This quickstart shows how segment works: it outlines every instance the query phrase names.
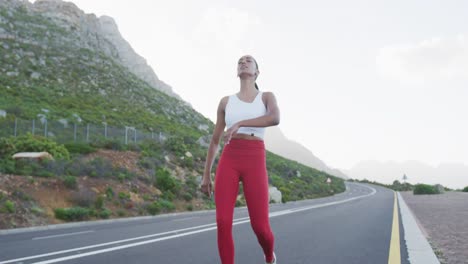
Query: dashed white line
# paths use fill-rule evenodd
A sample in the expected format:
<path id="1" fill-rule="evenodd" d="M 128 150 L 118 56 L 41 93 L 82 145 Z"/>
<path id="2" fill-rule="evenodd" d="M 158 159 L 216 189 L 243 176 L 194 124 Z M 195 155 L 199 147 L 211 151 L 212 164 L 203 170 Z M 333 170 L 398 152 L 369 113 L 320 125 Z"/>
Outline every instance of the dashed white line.
<path id="1" fill-rule="evenodd" d="M 48 236 L 42 237 L 36 237 L 32 238 L 32 240 L 36 240 L 47 239 L 61 237 L 77 235 L 82 234 L 96 232 L 93 230 L 88 230 L 90 231 L 86 231 L 70 233 L 55 235 Z"/>
<path id="2" fill-rule="evenodd" d="M 217 228 L 215 223 L 203 225 L 156 234 L 106 243 L 84 247 L 60 251 L 40 255 L 32 256 L 0 262 L 0 264 L 4 264 L 43 257 L 61 254 L 76 251 L 98 247 L 141 239 L 170 234 L 175 234 L 168 236 L 119 246 L 72 255 L 38 262 L 34 262 L 37 264 L 49 264 L 83 257 L 87 256 L 100 254 L 104 253 L 147 244 L 156 242 L 190 235 L 213 230 Z M 347 199 L 328 203 L 302 207 L 300 208 L 289 209 L 270 213 L 270 218 L 294 213 L 312 209 L 334 205 L 348 202 L 354 200 L 374 195 L 376 191 L 373 187 L 364 186 L 372 190 L 372 192 L 368 194 Z M 233 225 L 237 225 L 250 222 L 249 217 L 235 219 Z M 197 229 L 198 230 L 186 232 L 179 234 L 179 232 L 187 231 Z"/>

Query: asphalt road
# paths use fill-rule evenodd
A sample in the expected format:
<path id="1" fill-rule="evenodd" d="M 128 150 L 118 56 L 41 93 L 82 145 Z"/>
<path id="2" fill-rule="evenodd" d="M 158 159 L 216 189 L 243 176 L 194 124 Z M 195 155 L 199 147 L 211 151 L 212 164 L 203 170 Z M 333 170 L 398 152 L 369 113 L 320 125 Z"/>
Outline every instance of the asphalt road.
<path id="1" fill-rule="evenodd" d="M 204 211 L 115 222 L 87 223 L 81 226 L 0 235 L 0 264 L 9 263 L 147 263 L 203 264 L 220 263 L 217 250 L 215 216 L 213 211 Z M 347 183 L 347 191 L 334 196 L 318 199 L 273 205 L 270 208 L 271 225 L 275 236 L 276 253 L 279 264 L 292 264 L 296 263 L 313 264 L 342 264 L 365 263 L 378 264 L 389 263 L 389 252 L 392 229 L 394 198 L 394 192 L 377 186 L 351 183 Z M 248 264 L 264 263 L 262 251 L 250 226 L 246 208 L 237 208 L 235 212 L 235 225 L 233 229 L 236 249 L 236 263 Z M 406 246 L 401 238 L 401 263 L 407 263 Z M 403 231 L 400 221 L 400 237 Z"/>

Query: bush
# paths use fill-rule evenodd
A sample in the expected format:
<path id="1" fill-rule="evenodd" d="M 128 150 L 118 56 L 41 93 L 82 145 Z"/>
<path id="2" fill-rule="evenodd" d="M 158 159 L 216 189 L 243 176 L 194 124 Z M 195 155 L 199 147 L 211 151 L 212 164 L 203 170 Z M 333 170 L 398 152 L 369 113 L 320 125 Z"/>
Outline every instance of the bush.
<path id="1" fill-rule="evenodd" d="M 99 198 L 98 196 L 94 204 L 95 208 L 99 210 L 103 209 L 104 203 L 104 198 L 103 196 L 99 196 Z"/>
<path id="2" fill-rule="evenodd" d="M 58 219 L 69 221 L 83 220 L 88 218 L 90 216 L 91 212 L 89 209 L 80 207 L 74 207 L 70 208 L 57 208 L 54 210 L 55 216 Z"/>
<path id="3" fill-rule="evenodd" d="M 106 189 L 106 196 L 109 200 L 113 199 L 114 195 L 114 191 L 113 191 L 112 187 L 108 186 Z"/>
<path id="4" fill-rule="evenodd" d="M 65 176 L 64 181 L 63 179 L 64 183 L 64 184 L 67 188 L 72 189 L 76 189 L 77 187 L 77 182 L 76 177 L 72 176 Z"/>
<path id="5" fill-rule="evenodd" d="M 1 159 L 0 157 L 0 173 L 11 174 L 13 174 L 15 171 L 15 161 L 11 159 Z"/>
<path id="6" fill-rule="evenodd" d="M 156 180 L 155 184 L 157 188 L 163 192 L 171 191 L 173 194 L 177 194 L 181 187 L 181 185 L 179 181 L 173 177 L 171 176 L 169 171 L 163 168 L 162 169 L 158 169 L 155 176 Z"/>
<path id="7" fill-rule="evenodd" d="M 151 203 L 146 206 L 146 210 L 152 215 L 154 215 L 158 214 L 161 210 L 161 206 L 158 202 L 155 202 Z"/>
<path id="8" fill-rule="evenodd" d="M 103 219 L 108 219 L 112 213 L 109 209 L 105 209 L 99 212 L 99 217 Z"/>
<path id="9" fill-rule="evenodd" d="M 184 193 L 183 196 L 184 200 L 188 202 L 192 200 L 193 198 L 193 196 L 189 193 Z"/>
<path id="10" fill-rule="evenodd" d="M 169 138 L 164 142 L 164 148 L 172 152 L 177 156 L 182 156 L 186 154 L 184 153 L 188 150 L 183 138 L 175 136 L 173 136 Z"/>
<path id="11" fill-rule="evenodd" d="M 69 160 L 70 158 L 68 150 L 62 145 L 56 143 L 56 142 L 44 137 L 29 134 L 19 136 L 15 138 L 11 138 L 11 142 L 15 145 L 16 151 L 21 152 L 47 152 L 51 154 L 55 159 L 64 159 Z"/>
<path id="12" fill-rule="evenodd" d="M 119 151 L 126 150 L 126 147 L 124 143 L 119 140 L 107 139 L 109 140 L 105 140 L 98 142 L 96 142 L 92 143 L 92 147 L 108 149 L 113 150 L 117 150 Z"/>
<path id="13" fill-rule="evenodd" d="M 11 156 L 15 153 L 17 152 L 15 145 L 13 144 L 12 140 L 5 138 L 0 138 L 0 158 L 1 160 L 6 159 L 11 159 Z"/>
<path id="14" fill-rule="evenodd" d="M 437 194 L 439 193 L 435 187 L 430 185 L 424 184 L 417 184 L 414 189 L 413 192 L 413 194 L 417 195 L 420 194 Z"/>
<path id="15" fill-rule="evenodd" d="M 159 203 L 164 211 L 167 212 L 169 212 L 175 210 L 175 206 L 174 205 L 171 201 L 166 200 L 162 199 L 164 200 L 160 200 Z"/>
<path id="16" fill-rule="evenodd" d="M 8 200 L 7 200 L 4 205 L 5 210 L 9 213 L 15 213 L 16 209 L 15 210 L 15 205 L 12 201 Z"/>
<path id="17" fill-rule="evenodd" d="M 461 191 L 465 192 L 468 192 L 468 186 L 467 186 Z"/>
<path id="18" fill-rule="evenodd" d="M 78 154 L 89 154 L 95 152 L 96 152 L 96 148 L 95 148 L 90 145 L 86 143 L 68 143 L 64 145 L 65 147 L 69 152 L 69 153 Z"/>
<path id="19" fill-rule="evenodd" d="M 124 200 L 129 200 L 130 198 L 130 194 L 123 192 L 119 192 L 118 195 L 119 199 Z"/>

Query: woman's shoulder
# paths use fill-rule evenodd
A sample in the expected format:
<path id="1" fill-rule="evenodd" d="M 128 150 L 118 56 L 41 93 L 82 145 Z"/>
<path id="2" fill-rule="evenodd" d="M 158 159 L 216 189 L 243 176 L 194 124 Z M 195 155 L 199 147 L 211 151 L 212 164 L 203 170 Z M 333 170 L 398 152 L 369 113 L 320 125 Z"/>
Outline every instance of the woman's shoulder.
<path id="1" fill-rule="evenodd" d="M 275 96 L 273 92 L 269 91 L 262 91 L 262 97 L 263 99 L 274 98 Z"/>
<path id="2" fill-rule="evenodd" d="M 223 97 L 222 97 L 219 103 L 219 107 L 220 106 L 224 108 L 227 104 L 229 100 L 230 96 L 225 96 Z"/>

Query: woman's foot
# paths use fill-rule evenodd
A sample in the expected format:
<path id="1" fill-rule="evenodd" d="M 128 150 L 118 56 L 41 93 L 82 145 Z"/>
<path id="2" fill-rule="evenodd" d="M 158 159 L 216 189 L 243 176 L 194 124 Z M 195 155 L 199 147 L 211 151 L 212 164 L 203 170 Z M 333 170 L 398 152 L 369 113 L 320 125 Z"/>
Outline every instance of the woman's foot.
<path id="1" fill-rule="evenodd" d="M 276 260 L 276 256 L 274 252 L 273 253 L 273 261 L 271 262 L 267 262 L 267 264 L 277 264 Z"/>

